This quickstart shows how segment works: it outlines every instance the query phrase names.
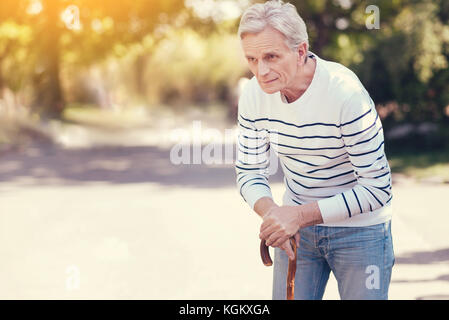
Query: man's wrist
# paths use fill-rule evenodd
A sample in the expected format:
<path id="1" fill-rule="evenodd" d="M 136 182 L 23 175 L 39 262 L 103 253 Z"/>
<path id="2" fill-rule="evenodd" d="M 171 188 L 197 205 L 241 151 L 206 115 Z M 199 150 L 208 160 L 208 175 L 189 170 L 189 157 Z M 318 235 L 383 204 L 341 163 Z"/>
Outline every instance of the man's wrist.
<path id="1" fill-rule="evenodd" d="M 316 201 L 314 202 L 308 203 L 303 205 L 297 206 L 297 211 L 299 223 L 299 229 L 300 229 L 318 224 L 323 223 L 323 220 L 320 209 L 317 202 Z"/>
<path id="2" fill-rule="evenodd" d="M 269 212 L 275 208 L 279 207 L 274 201 L 272 198 L 267 197 L 263 197 L 256 202 L 254 207 L 254 211 L 262 218 L 264 218 Z"/>

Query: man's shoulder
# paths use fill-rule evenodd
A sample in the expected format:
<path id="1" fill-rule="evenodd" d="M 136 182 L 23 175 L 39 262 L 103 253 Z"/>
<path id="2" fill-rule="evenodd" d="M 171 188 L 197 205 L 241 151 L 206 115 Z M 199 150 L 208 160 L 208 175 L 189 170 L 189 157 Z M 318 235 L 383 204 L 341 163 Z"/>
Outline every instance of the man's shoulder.
<path id="1" fill-rule="evenodd" d="M 329 82 L 330 87 L 335 90 L 340 91 L 345 96 L 353 94 L 353 93 L 362 91 L 364 89 L 363 85 L 356 74 L 352 70 L 340 63 L 326 60 L 322 60 L 322 64 Z"/>

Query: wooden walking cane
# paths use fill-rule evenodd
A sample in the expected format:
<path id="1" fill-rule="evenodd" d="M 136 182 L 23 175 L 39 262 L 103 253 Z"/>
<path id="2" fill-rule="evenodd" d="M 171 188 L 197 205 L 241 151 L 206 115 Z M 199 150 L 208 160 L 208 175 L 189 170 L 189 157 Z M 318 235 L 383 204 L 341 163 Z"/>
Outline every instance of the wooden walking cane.
<path id="1" fill-rule="evenodd" d="M 294 260 L 289 260 L 287 276 L 287 283 L 286 294 L 287 300 L 294 300 L 294 295 L 295 277 L 296 271 L 297 249 L 296 242 L 293 236 L 290 240 L 291 245 L 293 249 L 294 255 Z M 260 247 L 260 252 L 262 260 L 265 266 L 271 266 L 273 262 L 270 256 L 268 246 L 266 245 L 265 240 L 261 240 Z"/>

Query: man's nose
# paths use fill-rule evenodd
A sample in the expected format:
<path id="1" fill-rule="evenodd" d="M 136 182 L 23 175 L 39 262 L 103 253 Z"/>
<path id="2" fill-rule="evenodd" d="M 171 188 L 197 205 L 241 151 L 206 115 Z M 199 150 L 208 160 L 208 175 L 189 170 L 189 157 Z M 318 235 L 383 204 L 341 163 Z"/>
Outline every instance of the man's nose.
<path id="1" fill-rule="evenodd" d="M 263 62 L 263 60 L 261 60 L 260 62 L 259 60 L 258 67 L 258 72 L 259 76 L 263 76 L 267 74 L 268 74 L 269 70 L 268 66 Z"/>

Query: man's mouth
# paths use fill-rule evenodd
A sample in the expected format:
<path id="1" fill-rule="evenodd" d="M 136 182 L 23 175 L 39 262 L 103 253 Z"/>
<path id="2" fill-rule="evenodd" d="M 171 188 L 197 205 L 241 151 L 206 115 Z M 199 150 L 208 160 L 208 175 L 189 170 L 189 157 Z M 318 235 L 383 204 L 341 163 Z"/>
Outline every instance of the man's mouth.
<path id="1" fill-rule="evenodd" d="M 268 84 L 273 82 L 278 79 L 276 78 L 271 80 L 265 81 L 263 81 L 264 84 Z"/>

